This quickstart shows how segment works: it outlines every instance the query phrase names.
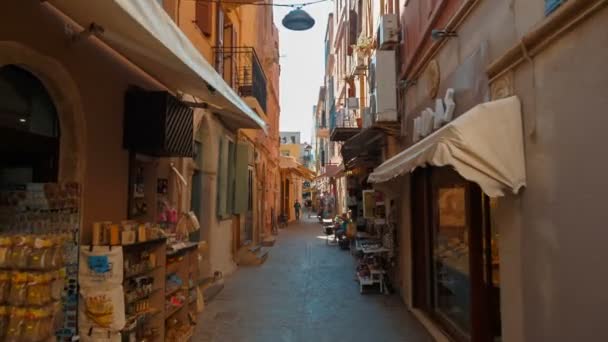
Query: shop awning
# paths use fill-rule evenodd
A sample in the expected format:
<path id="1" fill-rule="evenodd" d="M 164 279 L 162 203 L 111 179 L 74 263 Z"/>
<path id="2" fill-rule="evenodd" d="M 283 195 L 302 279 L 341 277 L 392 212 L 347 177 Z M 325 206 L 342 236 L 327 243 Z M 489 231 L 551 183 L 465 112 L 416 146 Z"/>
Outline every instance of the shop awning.
<path id="1" fill-rule="evenodd" d="M 289 170 L 302 177 L 306 179 L 311 181 L 315 179 L 315 173 L 301 164 L 296 161 L 295 157 L 287 156 L 280 156 L 280 168 L 285 170 Z"/>
<path id="2" fill-rule="evenodd" d="M 347 140 L 342 147 L 341 152 L 346 168 L 351 168 L 358 161 L 364 161 L 366 160 L 375 161 L 380 159 L 383 143 L 382 139 L 383 137 L 383 132 L 373 128 L 368 128 Z M 379 165 L 379 160 L 378 162 L 372 166 Z"/>
<path id="3" fill-rule="evenodd" d="M 369 177 L 368 181 L 372 183 L 382 183 L 426 165 L 437 166 L 452 166 L 464 178 L 479 185 L 486 194 L 491 197 L 503 196 L 506 190 L 516 193 L 526 184 L 525 164 L 520 101 L 516 96 L 504 99 L 480 104 L 416 144 L 380 165 Z"/>
<path id="4" fill-rule="evenodd" d="M 103 32 L 96 35 L 105 43 L 162 83 L 172 91 L 191 95 L 208 104 L 211 111 L 219 115 L 226 124 L 234 128 L 261 128 L 266 130 L 266 124 L 223 79 L 204 58 L 156 1 L 150 0 L 110 0 L 94 1 L 72 0 L 48 0 L 52 5 L 84 28 L 90 27 L 93 23 L 103 28 Z"/>
<path id="5" fill-rule="evenodd" d="M 316 179 L 325 178 L 329 178 L 336 177 L 336 175 L 344 168 L 340 165 L 332 164 L 326 164 L 325 169 L 325 173 L 322 174 L 317 177 L 316 178 Z"/>

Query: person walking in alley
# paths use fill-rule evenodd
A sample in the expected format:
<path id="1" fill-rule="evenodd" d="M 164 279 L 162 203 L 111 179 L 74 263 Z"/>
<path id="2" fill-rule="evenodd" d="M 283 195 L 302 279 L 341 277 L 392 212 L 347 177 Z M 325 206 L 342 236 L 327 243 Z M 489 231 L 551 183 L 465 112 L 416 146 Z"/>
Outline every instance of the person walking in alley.
<path id="1" fill-rule="evenodd" d="M 296 200 L 294 206 L 296 218 L 296 220 L 299 220 L 300 216 L 300 213 L 301 205 L 298 200 Z"/>

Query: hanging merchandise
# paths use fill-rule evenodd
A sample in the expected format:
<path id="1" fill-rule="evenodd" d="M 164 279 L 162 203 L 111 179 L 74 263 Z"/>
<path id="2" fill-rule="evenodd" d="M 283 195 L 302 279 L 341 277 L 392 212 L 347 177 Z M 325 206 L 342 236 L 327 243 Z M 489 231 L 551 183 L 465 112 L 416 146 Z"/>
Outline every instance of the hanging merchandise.
<path id="1" fill-rule="evenodd" d="M 124 293 L 122 286 L 117 286 L 103 287 L 99 286 L 90 288 L 81 288 L 80 293 L 81 297 L 79 315 L 79 327 L 81 335 L 87 335 L 91 334 L 93 330 L 100 331 L 106 330 L 106 333 L 118 332 L 124 328 L 126 322 L 125 313 Z"/>
<path id="2" fill-rule="evenodd" d="M 104 246 L 82 246 L 80 252 L 79 278 L 81 287 L 87 287 L 119 285 L 123 283 L 123 252 L 122 247 Z"/>
<path id="3" fill-rule="evenodd" d="M 80 191 L 77 183 L 30 183 L 0 190 L 0 341 L 47 341 L 54 335 L 59 339 L 70 339 L 76 335 L 76 321 L 78 297 L 76 291 L 78 268 L 78 247 Z"/>

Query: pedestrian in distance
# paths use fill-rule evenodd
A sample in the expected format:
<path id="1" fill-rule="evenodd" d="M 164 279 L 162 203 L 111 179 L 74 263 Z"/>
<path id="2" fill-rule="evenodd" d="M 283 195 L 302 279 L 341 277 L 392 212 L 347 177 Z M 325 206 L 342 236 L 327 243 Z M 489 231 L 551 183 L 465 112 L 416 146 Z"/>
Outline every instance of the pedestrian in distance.
<path id="1" fill-rule="evenodd" d="M 296 200 L 294 206 L 296 218 L 296 220 L 299 220 L 300 216 L 301 205 L 298 200 Z"/>

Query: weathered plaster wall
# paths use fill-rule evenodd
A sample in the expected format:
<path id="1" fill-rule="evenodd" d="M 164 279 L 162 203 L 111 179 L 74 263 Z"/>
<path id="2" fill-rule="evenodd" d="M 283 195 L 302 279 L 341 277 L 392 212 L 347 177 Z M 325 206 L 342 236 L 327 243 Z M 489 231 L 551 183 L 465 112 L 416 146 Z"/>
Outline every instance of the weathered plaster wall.
<path id="1" fill-rule="evenodd" d="M 605 228 L 608 217 L 604 198 L 608 188 L 608 162 L 600 156 L 605 155 L 608 99 L 608 73 L 605 68 L 608 57 L 608 36 L 605 31 L 608 20 L 608 7 L 547 48 L 529 64 L 515 71 L 515 93 L 523 99 L 525 120 L 528 186 L 522 196 L 522 225 L 523 297 L 525 324 L 525 341 L 592 341 L 608 340 L 608 333 L 605 328 L 604 308 L 608 306 L 608 295 L 603 284 L 608 283 L 608 273 L 604 271 L 608 232 Z"/>
<path id="2" fill-rule="evenodd" d="M 220 137 L 225 135 L 234 138 L 234 134 L 224 128 L 220 121 L 212 114 L 207 113 L 202 118 L 200 134 L 203 159 L 201 172 L 203 172 L 201 204 L 202 202 L 201 215 L 201 239 L 207 241 L 209 246 L 209 258 L 208 263 L 210 272 L 220 271 L 225 275 L 232 273 L 236 268 L 232 247 L 234 233 L 231 220 L 220 220 L 217 215 L 217 178 L 219 155 L 219 141 Z"/>

